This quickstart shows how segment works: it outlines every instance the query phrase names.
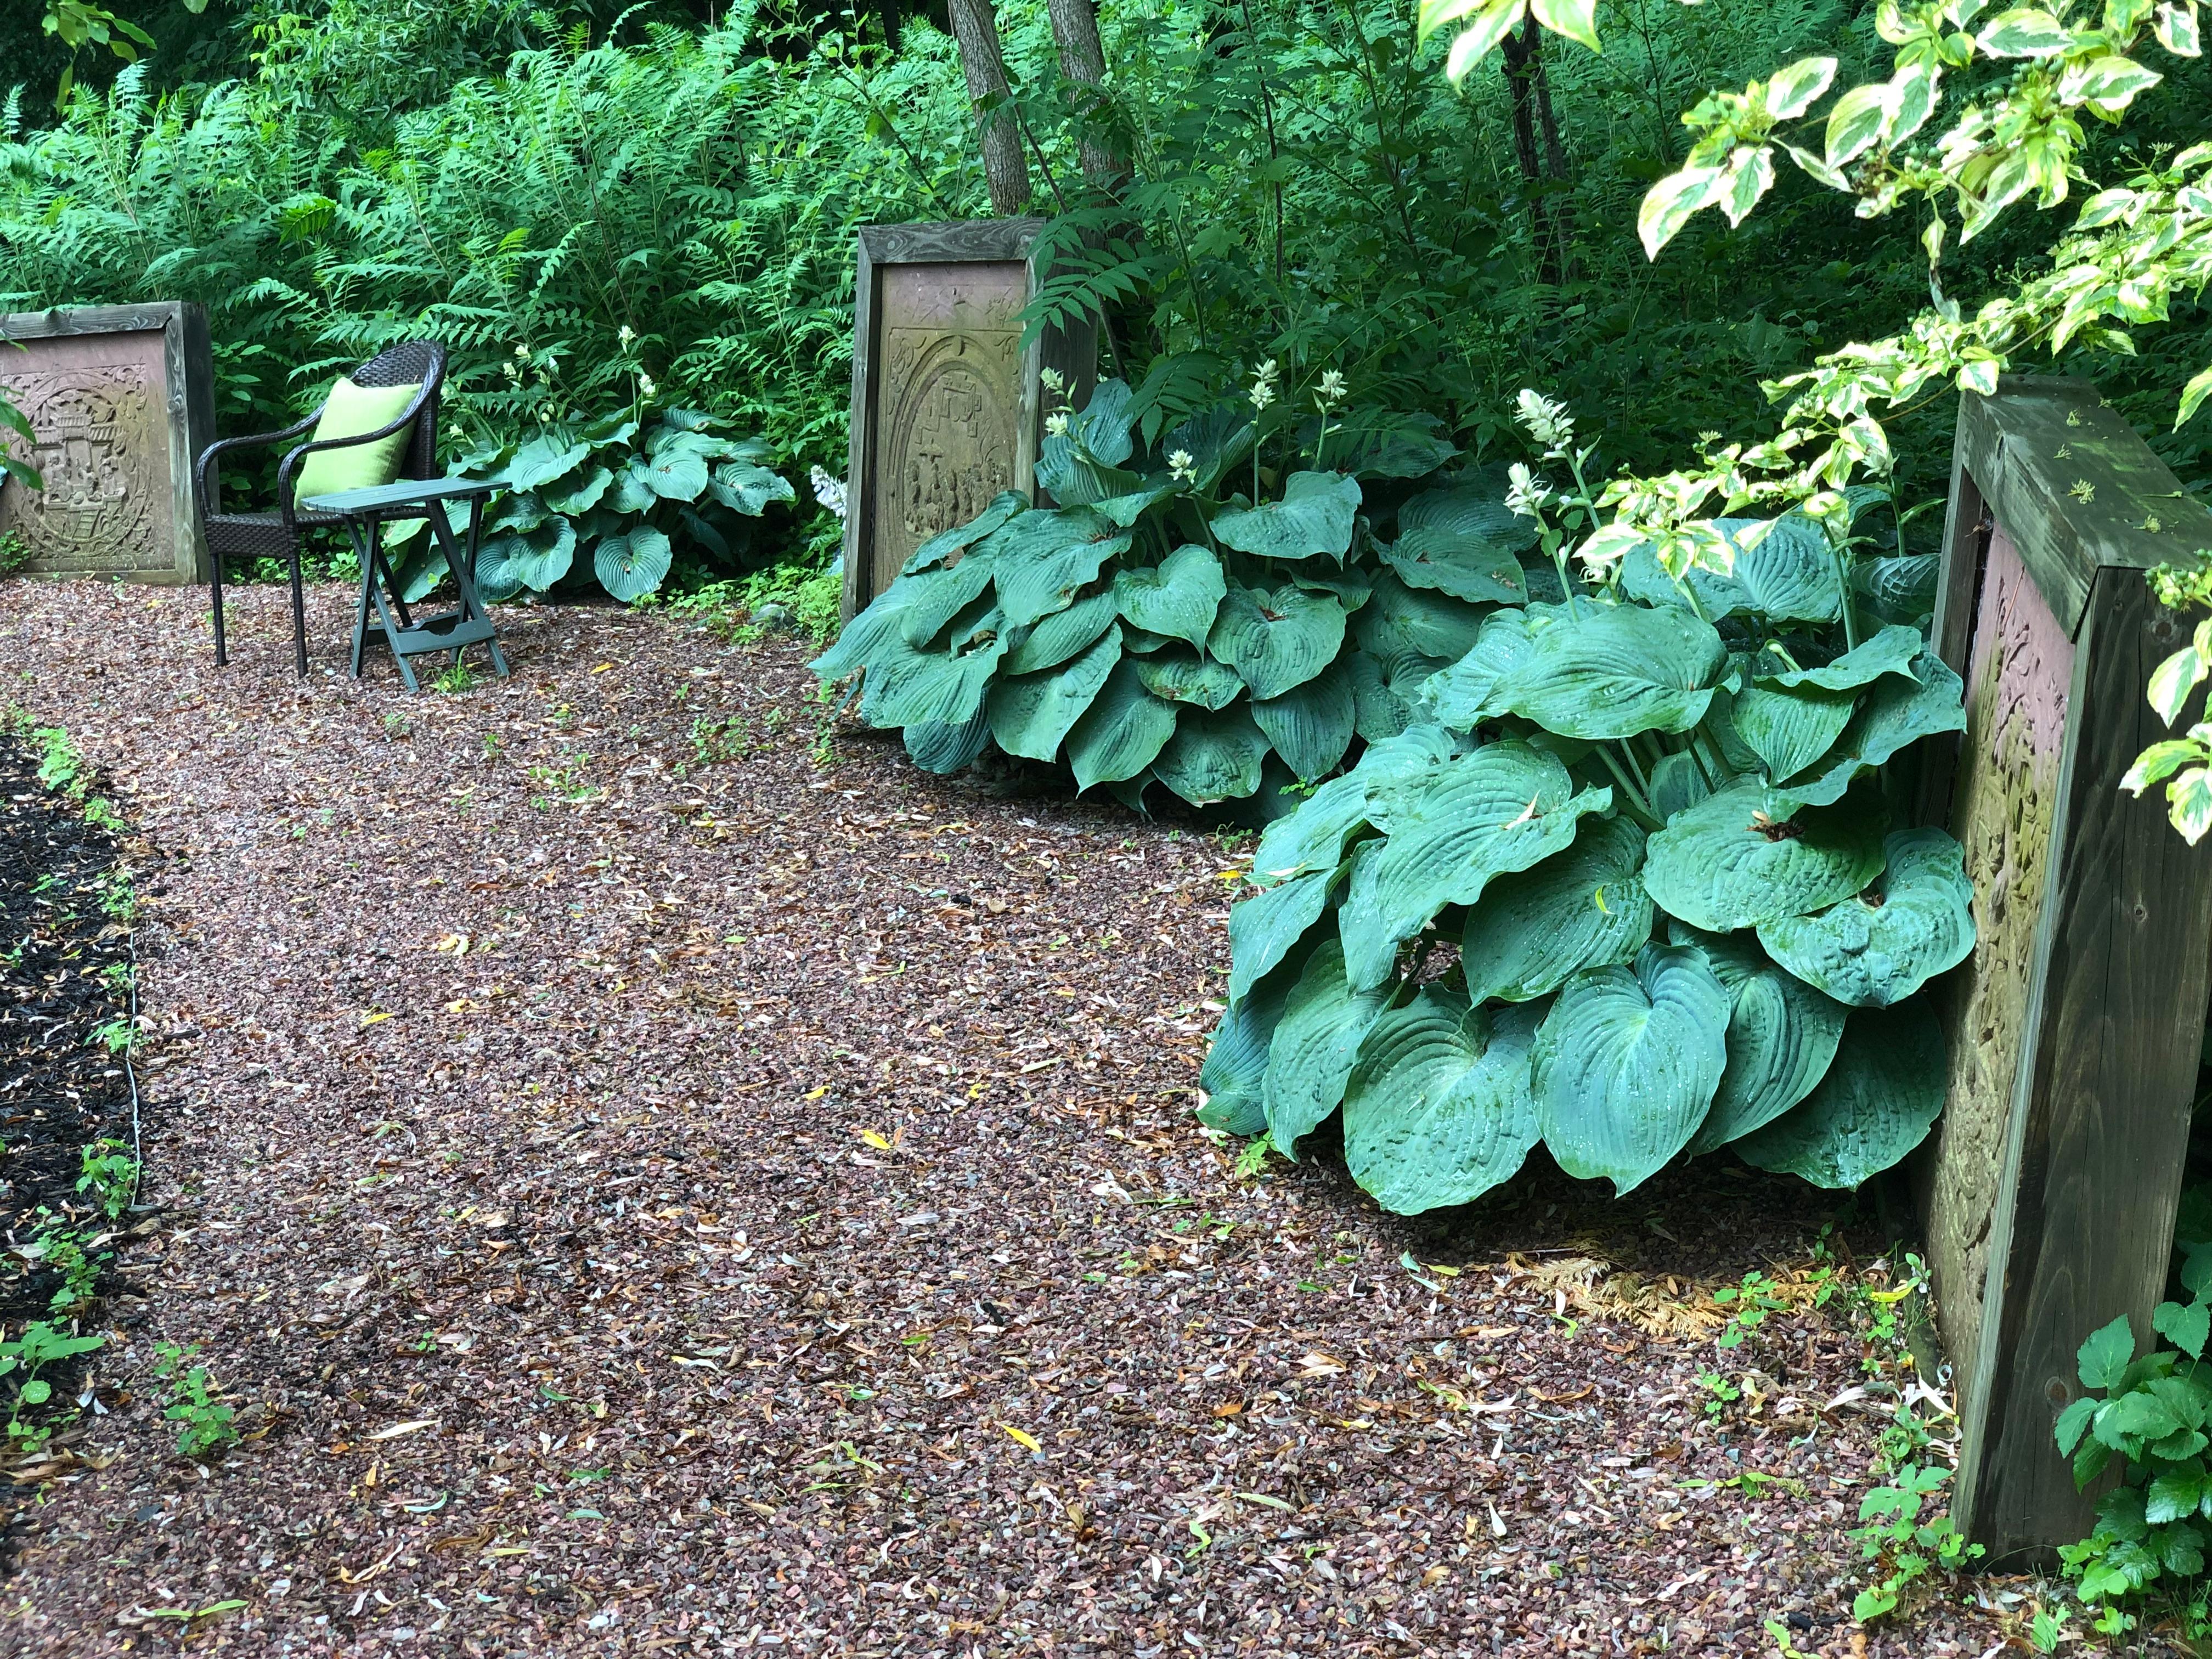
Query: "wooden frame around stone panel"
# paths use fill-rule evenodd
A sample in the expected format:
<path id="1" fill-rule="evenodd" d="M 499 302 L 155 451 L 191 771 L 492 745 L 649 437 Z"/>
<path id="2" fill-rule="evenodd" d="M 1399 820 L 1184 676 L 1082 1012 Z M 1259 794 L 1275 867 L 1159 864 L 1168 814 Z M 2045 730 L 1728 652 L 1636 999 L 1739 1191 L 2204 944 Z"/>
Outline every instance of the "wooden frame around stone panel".
<path id="1" fill-rule="evenodd" d="M 34 562 L 26 574 L 91 574 L 158 585 L 194 584 L 206 580 L 205 546 L 193 497 L 192 466 L 198 452 L 215 437 L 210 339 L 205 313 L 197 303 L 155 301 L 134 305 L 58 308 L 44 312 L 0 315 L 0 338 L 24 342 L 112 334 L 160 332 L 161 339 L 163 420 L 166 427 L 169 522 L 161 546 L 149 547 L 143 562 L 129 566 L 100 567 L 97 571 L 42 571 Z M 15 350 L 0 343 L 0 378 L 14 367 Z"/>
<path id="2" fill-rule="evenodd" d="M 1950 823 L 1966 842 L 1994 815 L 2027 827 L 2016 863 L 2038 866 L 2033 896 L 2014 917 L 1987 914 L 2002 879 L 1977 881 L 1978 955 L 1950 978 L 1954 1053 L 1945 1117 L 1916 1166 L 1939 1326 L 1951 1359 L 1963 1435 L 1953 1511 L 1990 1564 L 2054 1561 L 2053 1547 L 2087 1534 L 2096 1493 L 2079 1494 L 2052 1436 L 2057 1416 L 2079 1395 L 2075 1351 L 2089 1334 L 2124 1313 L 2142 1341 L 2166 1280 L 2212 964 L 2212 844 L 2191 849 L 2168 825 L 2158 790 L 2136 799 L 2118 787 L 2137 752 L 2167 732 L 2144 698 L 2151 669 L 2186 639 L 2186 621 L 2154 603 L 2142 571 L 2212 546 L 2212 513 L 2188 496 L 2131 428 L 2079 381 L 2008 377 L 1994 396 L 1962 398 L 1933 642 L 1948 664 L 1969 678 L 1977 630 L 1998 623 L 1996 587 L 2010 582 L 2022 640 L 2039 629 L 2050 648 L 2037 721 L 2050 764 L 2034 769 L 1966 748 L 1991 729 L 1979 723 L 1926 770 L 1923 821 Z M 1993 1014 L 1986 982 L 2000 968 L 2017 982 L 2007 1012 Z M 2008 952 L 1986 962 L 1992 932 L 2010 932 Z"/>
<path id="3" fill-rule="evenodd" d="M 858 231 L 854 348 L 842 597 L 843 614 L 848 619 L 874 599 L 878 586 L 871 569 L 883 496 L 878 486 L 877 421 L 883 369 L 883 286 L 888 271 L 914 265 L 1017 264 L 1022 267 L 1024 300 L 1034 295 L 1042 276 L 1036 265 L 1036 242 L 1045 222 L 1024 218 L 866 227 Z M 1042 421 L 1039 375 L 1046 368 L 1065 375 L 1073 403 L 1082 405 L 1095 379 L 1095 330 L 1047 328 L 1022 351 L 1011 488 L 1031 494 Z"/>

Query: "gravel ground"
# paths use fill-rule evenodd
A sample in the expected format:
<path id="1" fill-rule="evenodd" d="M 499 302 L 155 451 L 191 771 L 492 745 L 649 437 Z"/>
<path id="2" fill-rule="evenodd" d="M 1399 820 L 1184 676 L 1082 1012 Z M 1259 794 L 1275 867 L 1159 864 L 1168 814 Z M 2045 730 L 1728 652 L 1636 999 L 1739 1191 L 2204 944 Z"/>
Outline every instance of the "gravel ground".
<path id="1" fill-rule="evenodd" d="M 1723 1356 L 1711 1287 L 1803 1264 L 1831 1204 L 1804 1188 L 1711 1159 L 1616 1203 L 1542 1168 L 1470 1212 L 1412 1223 L 1378 1214 L 1327 1153 L 1250 1178 L 1188 1115 L 1224 963 L 1231 842 L 1080 801 L 919 775 L 879 738 L 823 730 L 795 647 L 731 648 L 654 617 L 584 608 L 503 612 L 513 680 L 410 699 L 382 663 L 358 686 L 338 672 L 347 595 L 314 592 L 315 672 L 293 679 L 281 589 L 243 592 L 232 668 L 216 672 L 198 596 L 21 581 L 0 587 L 0 693 L 68 729 L 107 773 L 161 869 L 139 942 L 148 1035 L 147 1188 L 167 1224 L 125 1257 L 85 1455 L 21 1524 L 0 1622 L 9 1652 L 535 1655 L 778 1650 L 837 1655 L 1778 1654 L 1771 1619 L 1808 1655 L 1990 1655 L 2006 1646 L 2034 1585 L 1984 1577 L 1881 1628 L 1850 1625 L 1854 1518 L 1879 1423 L 1829 1402 L 1861 1377 L 1866 1347 L 1839 1312 L 1796 1305 Z M 198 1346 L 246 1437 L 210 1470 L 177 1457 L 151 1364 L 157 1340 Z M 1697 1373 L 1717 1364 L 1746 1389 L 1712 1421 Z"/>

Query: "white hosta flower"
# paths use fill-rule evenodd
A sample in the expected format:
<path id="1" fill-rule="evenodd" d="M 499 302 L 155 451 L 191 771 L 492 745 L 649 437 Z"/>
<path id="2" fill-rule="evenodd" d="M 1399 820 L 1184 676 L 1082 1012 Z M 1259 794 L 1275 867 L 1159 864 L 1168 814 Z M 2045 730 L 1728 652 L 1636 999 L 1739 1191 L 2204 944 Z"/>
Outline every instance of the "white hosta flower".
<path id="1" fill-rule="evenodd" d="M 524 344 L 518 343 L 514 351 L 514 355 L 517 359 L 526 362 L 530 358 L 530 353 L 528 348 Z"/>
<path id="2" fill-rule="evenodd" d="M 634 343 L 637 337 L 635 332 L 632 327 L 626 324 L 618 328 L 618 343 L 626 348 Z"/>
<path id="3" fill-rule="evenodd" d="M 657 395 L 657 386 L 649 375 L 641 373 L 638 378 L 639 396 L 644 399 L 650 399 Z"/>
<path id="4" fill-rule="evenodd" d="M 1538 443 L 1553 453 L 1563 453 L 1573 441 L 1573 421 L 1565 405 L 1530 389 L 1523 389 L 1517 396 L 1516 418 Z"/>
<path id="5" fill-rule="evenodd" d="M 1178 449 L 1170 453 L 1168 459 L 1171 480 L 1185 483 L 1194 483 L 1196 477 L 1194 457 L 1187 450 Z"/>
<path id="6" fill-rule="evenodd" d="M 1514 514 L 1535 519 L 1540 517 L 1540 509 L 1553 499 L 1548 485 L 1524 464 L 1514 462 L 1509 470 L 1509 484 L 1504 502 Z"/>
<path id="7" fill-rule="evenodd" d="M 1040 371 L 1040 380 L 1042 386 L 1048 391 L 1055 394 L 1064 392 L 1066 384 L 1064 377 L 1058 370 L 1048 368 Z"/>
<path id="8" fill-rule="evenodd" d="M 817 463 L 810 468 L 809 479 L 814 495 L 820 505 L 842 520 L 847 514 L 847 484 L 842 481 L 833 477 Z"/>
<path id="9" fill-rule="evenodd" d="M 1053 413 L 1047 416 L 1044 423 L 1046 433 L 1051 436 L 1061 436 L 1066 433 L 1068 426 L 1068 416 L 1065 411 Z"/>
<path id="10" fill-rule="evenodd" d="M 1249 398 L 1255 411 L 1263 410 L 1276 400 L 1275 383 L 1279 372 L 1278 360 L 1269 359 L 1259 365 Z"/>
<path id="11" fill-rule="evenodd" d="M 1321 377 L 1316 395 L 1317 401 L 1325 408 L 1333 406 L 1346 396 L 1346 389 L 1343 376 L 1338 370 L 1331 369 L 1324 372 Z"/>

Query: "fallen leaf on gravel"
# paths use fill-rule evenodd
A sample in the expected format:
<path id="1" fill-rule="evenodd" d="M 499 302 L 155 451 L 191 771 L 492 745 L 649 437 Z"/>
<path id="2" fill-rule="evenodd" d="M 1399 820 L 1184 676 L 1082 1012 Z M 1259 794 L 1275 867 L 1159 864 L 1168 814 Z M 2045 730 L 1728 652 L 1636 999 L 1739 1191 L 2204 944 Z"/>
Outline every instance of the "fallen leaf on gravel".
<path id="1" fill-rule="evenodd" d="M 1031 1452 L 1038 1452 L 1042 1450 L 1041 1443 L 1036 1437 L 1022 1430 L 1000 1422 L 998 1426 L 1016 1441 Z"/>
<path id="2" fill-rule="evenodd" d="M 364 1013 L 361 1018 L 360 1024 L 362 1029 L 395 1017 L 391 1012 L 380 1012 Z"/>
<path id="3" fill-rule="evenodd" d="M 1234 1494 L 1239 1499 L 1260 1504 L 1287 1513 L 1296 1513 L 1297 1506 L 1283 1499 L 1270 1495 L 1249 1492 L 1238 1492 Z"/>
<path id="4" fill-rule="evenodd" d="M 879 1150 L 891 1150 L 891 1142 L 877 1130 L 870 1128 L 862 1130 L 860 1137 L 866 1144 Z"/>
<path id="5" fill-rule="evenodd" d="M 1212 1407 L 1212 1415 L 1217 1418 L 1227 1418 L 1241 1413 L 1245 1408 L 1245 1404 L 1242 1400 L 1225 1401 Z"/>
<path id="6" fill-rule="evenodd" d="M 1306 1353 L 1302 1362 L 1301 1376 L 1309 1378 L 1324 1377 L 1342 1372 L 1346 1369 L 1342 1362 L 1324 1352 L 1316 1351 Z"/>
<path id="7" fill-rule="evenodd" d="M 471 1533 L 448 1534 L 434 1540 L 428 1547 L 431 1552 L 477 1550 L 490 1543 L 495 1534 L 487 1522 Z"/>
<path id="8" fill-rule="evenodd" d="M 368 1441 L 382 1441 L 396 1438 L 435 1426 L 438 1419 L 414 1419 L 396 1424 L 372 1432 L 363 1437 Z"/>

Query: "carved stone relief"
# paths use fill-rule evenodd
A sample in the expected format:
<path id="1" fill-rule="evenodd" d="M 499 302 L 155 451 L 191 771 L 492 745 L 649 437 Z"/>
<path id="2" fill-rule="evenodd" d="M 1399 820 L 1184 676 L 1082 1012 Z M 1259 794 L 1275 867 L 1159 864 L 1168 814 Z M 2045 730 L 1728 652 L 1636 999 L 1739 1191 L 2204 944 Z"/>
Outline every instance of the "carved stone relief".
<path id="1" fill-rule="evenodd" d="M 1967 727 L 1961 747 L 1953 828 L 1965 850 L 1966 874 L 1973 884 L 1976 945 L 1966 970 L 1956 978 L 1948 1041 L 1950 1075 L 1930 1196 L 1929 1243 L 1951 1259 L 1939 1316 L 1944 1343 L 1960 1378 L 1972 1376 L 1979 1344 L 1991 1224 L 2004 1157 L 2004 1143 L 2032 990 L 2035 938 L 2043 906 L 2075 650 L 2000 527 L 1991 534 L 1966 679 Z"/>
<path id="2" fill-rule="evenodd" d="M 927 537 L 969 520 L 1015 481 L 1022 367 L 1020 312 L 1025 301 L 1027 275 L 1018 260 L 894 265 L 883 271 L 880 306 L 880 376 L 874 448 L 878 492 L 871 566 L 873 592 L 884 591 L 915 547 Z"/>
<path id="3" fill-rule="evenodd" d="M 0 356 L 0 383 L 32 425 L 37 441 L 28 448 L 11 436 L 12 447 L 40 471 L 45 488 L 33 491 L 11 484 L 0 491 L 0 533 L 13 532 L 26 544 L 33 572 L 88 574 L 130 573 L 167 564 L 173 556 L 176 488 L 172 478 L 162 335 L 157 329 L 31 339 Z"/>

